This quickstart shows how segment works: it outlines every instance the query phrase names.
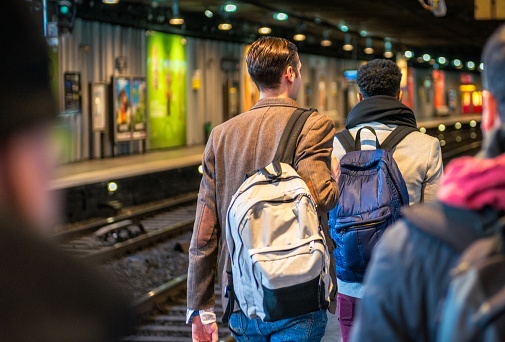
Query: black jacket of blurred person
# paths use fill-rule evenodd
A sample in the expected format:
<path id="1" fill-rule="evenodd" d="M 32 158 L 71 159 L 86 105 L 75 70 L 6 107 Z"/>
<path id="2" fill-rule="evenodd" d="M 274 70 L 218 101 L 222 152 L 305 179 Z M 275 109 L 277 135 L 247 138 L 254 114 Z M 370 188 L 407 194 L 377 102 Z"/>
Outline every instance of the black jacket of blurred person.
<path id="1" fill-rule="evenodd" d="M 3 1 L 0 13 L 0 191 L 0 341 L 79 342 L 103 342 L 115 341 L 128 332 L 133 317 L 128 298 L 115 286 L 95 270 L 70 257 L 51 244 L 45 236 L 55 217 L 55 200 L 48 188 L 54 166 L 51 148 L 51 125 L 56 116 L 55 100 L 49 86 L 49 62 L 46 43 L 42 34 L 42 25 L 32 18 L 24 0 Z"/>

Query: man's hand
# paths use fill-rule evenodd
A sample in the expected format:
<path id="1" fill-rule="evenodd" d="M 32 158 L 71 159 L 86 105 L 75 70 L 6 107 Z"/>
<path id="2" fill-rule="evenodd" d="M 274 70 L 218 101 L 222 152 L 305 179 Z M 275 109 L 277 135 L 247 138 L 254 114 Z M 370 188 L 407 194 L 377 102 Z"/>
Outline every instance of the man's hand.
<path id="1" fill-rule="evenodd" d="M 200 316 L 194 316 L 192 322 L 192 332 L 193 342 L 218 342 L 218 327 L 216 322 L 204 325 L 201 321 Z"/>
<path id="2" fill-rule="evenodd" d="M 340 175 L 340 164 L 338 160 L 335 155 L 332 154 L 331 157 L 331 176 L 334 180 L 338 182 L 338 178 Z"/>

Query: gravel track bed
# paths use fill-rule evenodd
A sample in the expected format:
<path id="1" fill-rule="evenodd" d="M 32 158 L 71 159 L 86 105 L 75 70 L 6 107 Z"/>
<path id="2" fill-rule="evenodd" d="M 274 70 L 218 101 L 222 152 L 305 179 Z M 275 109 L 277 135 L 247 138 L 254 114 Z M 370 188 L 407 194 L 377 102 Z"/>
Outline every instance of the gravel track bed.
<path id="1" fill-rule="evenodd" d="M 138 211 L 146 209 L 157 205 L 161 205 L 172 201 L 180 197 L 187 195 L 188 194 L 182 194 L 184 195 L 170 197 L 170 198 L 160 200 L 146 203 L 127 207 L 120 209 L 115 216 L 127 214 Z M 72 223 L 61 223 L 54 229 L 53 233 L 59 233 L 70 230 L 76 229 L 85 225 L 91 224 L 102 220 L 107 217 L 95 217 L 89 219 L 76 222 Z"/>
<path id="2" fill-rule="evenodd" d="M 188 232 L 166 242 L 157 244 L 148 249 L 141 250 L 132 255 L 119 259 L 111 261 L 99 267 L 115 279 L 133 299 L 137 299 L 174 278 L 187 272 L 189 260 L 188 254 L 181 251 L 178 247 L 179 243 L 188 242 L 191 238 L 191 232 Z"/>

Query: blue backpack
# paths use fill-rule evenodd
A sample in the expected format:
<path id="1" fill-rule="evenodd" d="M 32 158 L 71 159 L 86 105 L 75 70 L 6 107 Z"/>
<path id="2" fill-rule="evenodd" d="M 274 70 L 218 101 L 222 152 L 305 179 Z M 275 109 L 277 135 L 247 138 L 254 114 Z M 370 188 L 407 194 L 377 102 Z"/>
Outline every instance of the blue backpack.
<path id="1" fill-rule="evenodd" d="M 330 233 L 336 244 L 334 255 L 336 263 L 337 279 L 348 282 L 361 282 L 374 247 L 386 229 L 399 219 L 401 207 L 409 204 L 409 197 L 405 182 L 392 155 L 391 150 L 404 138 L 416 129 L 411 127 L 399 126 L 392 131 L 381 145 L 378 140 L 376 132 L 372 127 L 366 126 L 359 129 L 355 141 L 348 130 L 343 130 L 335 135 L 345 149 L 346 153 L 340 160 L 341 174 L 338 181 L 340 193 L 338 204 L 329 214 Z M 360 132 L 364 128 L 370 130 L 376 137 L 376 150 L 361 150 Z"/>

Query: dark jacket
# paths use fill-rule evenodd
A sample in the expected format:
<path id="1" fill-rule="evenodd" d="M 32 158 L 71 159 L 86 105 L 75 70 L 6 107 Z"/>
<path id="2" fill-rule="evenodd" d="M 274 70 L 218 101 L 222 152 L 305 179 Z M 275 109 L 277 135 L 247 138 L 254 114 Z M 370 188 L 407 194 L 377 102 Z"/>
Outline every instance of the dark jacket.
<path id="1" fill-rule="evenodd" d="M 228 249 L 225 236 L 226 214 L 231 198 L 243 181 L 246 173 L 265 166 L 271 162 L 284 128 L 290 116 L 299 105 L 292 99 L 266 98 L 261 100 L 249 111 L 241 114 L 214 128 L 207 144 L 203 158 L 203 176 L 200 188 L 194 229 L 189 252 L 190 260 L 188 275 L 188 308 L 195 310 L 205 309 L 214 306 L 214 283 L 219 280 L 223 291 L 227 283 L 225 263 L 228 258 Z M 307 120 L 299 137 L 294 163 L 297 171 L 307 184 L 321 213 L 321 218 L 325 221 L 327 212 L 334 207 L 338 198 L 337 184 L 330 176 L 331 155 L 334 130 L 334 124 L 329 118 L 315 111 Z M 329 232 L 326 219 L 325 224 L 328 238 Z M 329 245 L 331 252 L 335 246 Z M 223 306 L 227 304 L 224 298 Z"/>

